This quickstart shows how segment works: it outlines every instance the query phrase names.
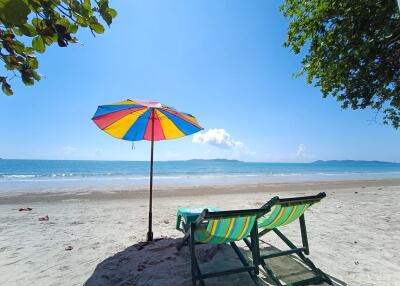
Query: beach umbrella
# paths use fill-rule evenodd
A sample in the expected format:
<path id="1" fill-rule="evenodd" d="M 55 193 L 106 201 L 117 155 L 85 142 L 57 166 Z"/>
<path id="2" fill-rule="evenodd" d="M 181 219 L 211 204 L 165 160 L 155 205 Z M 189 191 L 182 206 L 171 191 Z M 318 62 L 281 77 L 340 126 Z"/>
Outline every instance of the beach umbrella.
<path id="1" fill-rule="evenodd" d="M 99 128 L 115 138 L 131 141 L 135 141 L 144 140 L 151 141 L 150 172 L 149 212 L 147 240 L 150 241 L 153 239 L 152 225 L 152 202 L 153 180 L 153 165 L 154 141 L 173 139 L 189 135 L 197 132 L 203 129 L 198 123 L 194 116 L 186 113 L 179 112 L 173 108 L 164 105 L 158 102 L 129 99 L 121 102 L 99 106 L 92 119 Z"/>

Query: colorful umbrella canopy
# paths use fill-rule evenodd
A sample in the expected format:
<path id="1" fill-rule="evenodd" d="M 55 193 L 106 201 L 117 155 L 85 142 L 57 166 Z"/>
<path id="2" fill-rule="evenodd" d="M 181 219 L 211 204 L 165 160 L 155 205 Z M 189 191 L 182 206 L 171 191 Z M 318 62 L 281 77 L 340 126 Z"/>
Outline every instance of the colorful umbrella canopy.
<path id="1" fill-rule="evenodd" d="M 173 108 L 160 104 L 162 103 L 148 101 L 128 99 L 117 103 L 99 106 L 95 114 L 92 119 L 98 127 L 110 135 L 116 138 L 131 141 L 147 140 L 151 142 L 150 180 L 149 207 L 149 223 L 147 237 L 148 242 L 153 240 L 152 223 L 152 201 L 153 179 L 153 165 L 154 141 L 173 139 L 178 138 L 195 133 L 203 129 L 198 123 L 194 116 L 186 113 L 179 112 Z"/>
<path id="2" fill-rule="evenodd" d="M 98 127 L 110 135 L 119 139 L 134 141 L 144 140 L 155 141 L 178 138 L 198 132 L 202 129 L 195 118 L 190 114 L 179 112 L 172 108 L 157 102 L 149 102 L 138 100 L 127 100 L 112 104 L 99 106 L 96 113 L 92 119 Z M 151 128 L 154 123 L 154 129 Z"/>

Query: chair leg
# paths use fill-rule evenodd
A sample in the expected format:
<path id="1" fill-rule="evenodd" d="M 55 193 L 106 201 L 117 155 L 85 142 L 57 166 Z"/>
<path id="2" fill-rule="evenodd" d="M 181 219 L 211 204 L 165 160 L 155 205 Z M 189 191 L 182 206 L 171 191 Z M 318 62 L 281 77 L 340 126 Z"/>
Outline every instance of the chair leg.
<path id="1" fill-rule="evenodd" d="M 271 231 L 271 229 L 265 229 L 260 232 L 258 234 L 259 237 L 263 236 Z"/>
<path id="2" fill-rule="evenodd" d="M 258 229 L 258 225 L 257 221 L 256 221 L 252 230 L 251 231 L 251 248 L 254 265 L 256 266 L 255 270 L 255 274 L 258 275 L 259 273 L 260 257 L 259 242 Z"/>
<path id="3" fill-rule="evenodd" d="M 186 234 L 185 235 L 181 242 L 177 243 L 176 247 L 178 251 L 181 250 L 181 249 L 184 245 L 188 243 L 190 235 L 188 233 Z"/>
<path id="4" fill-rule="evenodd" d="M 196 286 L 197 282 L 197 280 L 200 280 L 200 285 L 203 286 L 205 285 L 203 279 L 201 279 L 201 274 L 199 266 L 197 260 L 195 250 L 194 230 L 194 225 L 192 225 L 191 224 L 188 241 L 189 239 L 189 244 L 191 260 L 191 266 L 192 282 L 192 286 Z"/>
<path id="5" fill-rule="evenodd" d="M 194 234 L 194 228 L 192 224 L 189 231 L 189 244 L 191 260 L 191 267 L 192 281 L 192 285 L 195 286 L 196 286 L 197 282 L 196 275 L 197 271 L 196 266 L 195 247 Z"/>
<path id="6" fill-rule="evenodd" d="M 272 230 L 285 242 L 288 247 L 292 249 L 296 249 L 297 247 L 284 235 L 277 229 Z M 307 264 L 312 270 L 316 270 L 317 269 L 315 265 L 313 264 L 311 260 L 306 257 L 303 253 L 299 252 L 297 254 L 301 260 Z"/>
<path id="7" fill-rule="evenodd" d="M 247 239 L 249 238 L 245 238 L 243 239 L 249 249 L 251 250 L 251 242 Z"/>
<path id="8" fill-rule="evenodd" d="M 283 286 L 282 285 L 279 280 L 273 272 L 272 270 L 263 259 L 260 258 L 259 239 L 258 235 L 257 237 L 257 243 L 258 241 L 257 247 L 258 249 L 256 254 L 258 259 L 257 264 L 258 262 L 257 269 L 259 264 L 260 265 L 261 265 L 275 285 L 279 286 Z M 244 241 L 249 249 L 253 252 L 254 248 L 254 243 L 253 243 L 247 238 L 245 238 Z M 264 234 L 270 231 L 269 229 L 268 231 L 264 233 Z"/>
<path id="9" fill-rule="evenodd" d="M 261 264 L 263 268 L 266 272 L 275 285 L 279 286 L 283 286 L 282 285 L 279 280 L 276 276 L 272 270 L 268 265 L 262 258 L 261 260 Z"/>
<path id="10" fill-rule="evenodd" d="M 231 242 L 230 244 L 237 255 L 242 263 L 245 267 L 249 266 L 249 263 L 248 263 L 238 247 L 235 242 Z M 249 274 L 251 278 L 256 285 L 259 285 L 259 281 L 257 276 L 251 271 L 248 271 Z M 257 265 L 253 265 L 256 266 L 254 267 L 258 269 L 258 267 Z"/>
<path id="11" fill-rule="evenodd" d="M 259 260 L 255 262 L 261 265 L 275 285 L 279 286 L 283 286 L 283 285 L 266 262 L 265 259 L 261 259 L 261 253 L 260 255 L 259 245 L 255 243 L 253 237 L 251 241 L 247 238 L 245 238 L 244 241 L 251 251 L 255 250 L 257 247 L 257 257 Z M 323 271 L 316 267 L 312 261 L 308 258 L 300 251 L 296 253 L 299 257 L 312 271 L 316 275 L 316 279 L 309 279 L 311 283 L 314 282 L 317 282 L 317 279 L 320 278 L 319 282 L 326 282 L 332 286 L 332 281 Z M 303 215 L 300 221 L 300 225 L 302 236 L 303 250 L 306 254 L 309 253 L 309 249 L 306 230 L 304 217 Z M 272 230 L 287 244 L 289 248 L 294 249 L 298 249 L 292 242 L 277 229 Z M 259 241 L 259 236 L 264 235 L 271 230 L 265 230 L 258 234 L 256 240 Z M 294 285 L 309 285 L 310 283 L 300 284 L 307 281 L 299 281 L 298 284 L 295 283 Z"/>
<path id="12" fill-rule="evenodd" d="M 301 252 L 297 252 L 299 253 L 296 253 L 301 260 L 309 267 L 315 275 L 321 277 L 323 281 L 327 282 L 328 284 L 332 285 L 332 281 L 331 280 L 323 271 L 316 267 L 314 263 Z M 277 229 L 273 229 L 274 232 L 287 244 L 289 248 L 294 249 L 298 248 L 290 241 L 290 240 Z M 304 236 L 302 236 L 304 248 L 308 249 L 308 246 L 307 237 L 305 234 L 305 240 L 307 241 L 304 241 Z M 302 232 L 305 231 L 305 223 L 304 225 L 304 229 L 302 229 Z"/>
<path id="13" fill-rule="evenodd" d="M 304 214 L 299 217 L 300 228 L 301 230 L 302 242 L 303 246 L 305 249 L 304 253 L 307 255 L 309 255 L 309 248 L 307 234 L 305 220 Z"/>

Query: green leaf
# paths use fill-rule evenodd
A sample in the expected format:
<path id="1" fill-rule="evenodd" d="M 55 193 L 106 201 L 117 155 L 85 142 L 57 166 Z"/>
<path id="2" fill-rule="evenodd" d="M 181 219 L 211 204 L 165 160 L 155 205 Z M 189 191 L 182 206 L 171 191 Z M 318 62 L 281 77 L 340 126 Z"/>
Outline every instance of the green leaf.
<path id="1" fill-rule="evenodd" d="M 20 32 L 26 36 L 32 37 L 37 35 L 37 33 L 34 26 L 30 24 L 26 23 L 26 24 L 19 26 L 19 30 L 22 31 Z"/>
<path id="2" fill-rule="evenodd" d="M 73 12 L 79 12 L 80 10 L 80 3 L 76 0 L 70 0 L 70 8 L 71 8 Z"/>
<path id="3" fill-rule="evenodd" d="M 33 48 L 29 47 L 25 47 L 25 51 L 27 55 L 32 55 L 36 52 L 35 51 Z"/>
<path id="4" fill-rule="evenodd" d="M 45 45 L 41 36 L 36 36 L 38 37 L 33 38 L 32 43 L 32 47 L 37 51 L 41 53 L 43 53 L 45 50 Z"/>
<path id="5" fill-rule="evenodd" d="M 77 33 L 81 28 L 89 27 L 93 33 L 101 34 L 105 32 L 104 23 L 110 25 L 118 13 L 113 9 L 108 7 L 109 0 L 0 0 L 0 24 L 2 27 L 0 33 L 0 49 L 6 53 L 0 53 L 0 58 L 4 63 L 4 70 L 6 73 L 11 72 L 17 72 L 21 73 L 21 79 L 25 85 L 32 85 L 41 78 L 40 74 L 36 71 L 39 66 L 38 60 L 34 56 L 36 52 L 44 53 L 47 47 L 56 43 L 60 46 L 64 47 L 71 43 L 79 43 L 73 34 Z M 0 76 L 0 84 L 2 89 L 5 94 L 12 95 L 12 90 L 10 85 L 6 80 L 7 76 Z M 68 12 L 69 16 L 62 15 L 59 5 L 63 5 Z M 25 45 L 29 37 L 32 45 L 28 46 Z M 100 23 L 101 18 L 104 22 Z"/>
<path id="6" fill-rule="evenodd" d="M 82 17 L 78 15 L 76 17 L 77 24 L 82 27 L 86 27 L 88 26 L 88 22 L 87 22 L 86 18 Z"/>
<path id="7" fill-rule="evenodd" d="M 12 46 L 17 53 L 19 54 L 23 54 L 25 51 L 25 46 L 22 42 L 18 41 L 14 41 Z"/>
<path id="8" fill-rule="evenodd" d="M 108 8 L 108 0 L 100 0 L 96 3 L 98 3 L 99 7 L 101 10 L 104 9 Z"/>
<path id="9" fill-rule="evenodd" d="M 21 76 L 22 80 L 25 85 L 30 86 L 34 84 L 34 80 L 29 72 L 22 72 Z"/>
<path id="10" fill-rule="evenodd" d="M 90 26 L 90 28 L 98 34 L 100 34 L 104 33 L 104 26 L 99 23 L 91 23 Z"/>
<path id="11" fill-rule="evenodd" d="M 28 15 L 30 14 L 30 10 L 28 5 L 25 0 L 0 0 L 0 22 L 6 23 L 7 25 L 11 26 L 15 26 L 22 25 L 26 23 L 28 19 Z"/>
<path id="12" fill-rule="evenodd" d="M 300 72 L 296 76 L 303 76 L 307 83 L 315 85 L 319 90 L 323 98 L 330 96 L 336 99 L 343 108 L 361 109 L 370 108 L 382 113 L 384 122 L 390 123 L 397 129 L 400 121 L 400 87 L 399 74 L 400 68 L 399 53 L 399 46 L 393 38 L 399 34 L 399 25 L 400 15 L 397 1 L 364 1 L 342 0 L 338 1 L 322 0 L 284 0 L 280 8 L 288 23 L 288 27 L 285 45 L 294 53 L 302 55 Z M 394 110 L 383 108 L 390 105 Z"/>
<path id="13" fill-rule="evenodd" d="M 62 17 L 58 19 L 57 20 L 55 23 L 61 25 L 65 26 L 65 27 L 69 26 L 70 22 L 64 17 Z"/>
<path id="14" fill-rule="evenodd" d="M 20 30 L 19 28 L 14 28 L 13 31 L 16 35 L 20 36 L 24 35 L 23 34 Z"/>
<path id="15" fill-rule="evenodd" d="M 37 69 L 39 65 L 38 62 L 38 60 L 34 57 L 29 57 L 27 60 L 29 65 L 31 69 Z"/>
<path id="16" fill-rule="evenodd" d="M 33 26 L 37 29 L 42 29 L 44 25 L 43 26 L 43 21 L 41 19 L 37 18 L 33 18 L 32 21 L 31 20 Z"/>
<path id="17" fill-rule="evenodd" d="M 42 37 L 43 40 L 46 46 L 47 45 L 49 46 L 55 42 L 57 42 L 58 39 L 57 34 L 53 34 L 46 36 Z"/>
<path id="18" fill-rule="evenodd" d="M 3 79 L 2 86 L 2 91 L 8 96 L 9 96 L 13 95 L 13 92 L 10 85 L 4 80 Z"/>
<path id="19" fill-rule="evenodd" d="M 38 81 L 42 78 L 41 77 L 36 71 L 32 71 L 31 74 L 33 78 L 37 81 Z"/>
<path id="20" fill-rule="evenodd" d="M 3 61 L 4 59 L 6 69 L 10 70 L 15 69 L 19 66 L 17 58 L 13 55 L 9 55 L 7 56 L 3 56 Z"/>
<path id="21" fill-rule="evenodd" d="M 81 6 L 80 4 L 81 9 L 80 14 L 84 17 L 89 17 L 91 16 L 93 12 L 92 11 L 91 4 L 90 0 L 84 0 L 84 1 Z"/>
<path id="22" fill-rule="evenodd" d="M 112 8 L 108 8 L 108 11 L 112 18 L 115 18 L 117 15 L 117 11 L 116 10 Z"/>
<path id="23" fill-rule="evenodd" d="M 71 24 L 68 26 L 67 32 L 69 33 L 73 33 L 72 34 L 77 32 L 79 27 L 77 26 L 79 25 Z"/>
<path id="24" fill-rule="evenodd" d="M 112 21 L 112 17 L 108 12 L 108 11 L 101 10 L 100 13 L 100 14 L 103 19 L 107 24 L 109 26 L 111 25 Z"/>
<path id="25" fill-rule="evenodd" d="M 85 8 L 90 9 L 91 7 L 91 1 L 89 0 L 84 0 L 82 4 Z"/>

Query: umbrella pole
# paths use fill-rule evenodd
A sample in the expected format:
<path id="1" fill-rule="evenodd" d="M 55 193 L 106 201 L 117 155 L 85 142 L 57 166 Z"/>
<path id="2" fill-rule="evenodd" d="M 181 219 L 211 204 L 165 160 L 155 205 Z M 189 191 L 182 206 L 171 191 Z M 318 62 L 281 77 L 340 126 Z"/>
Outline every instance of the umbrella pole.
<path id="1" fill-rule="evenodd" d="M 150 184 L 149 203 L 149 218 L 148 222 L 149 224 L 148 226 L 147 241 L 151 241 L 153 240 L 152 223 L 152 201 L 153 181 L 153 165 L 154 145 L 154 109 L 153 109 L 151 118 L 152 120 L 152 125 L 151 144 L 151 152 L 150 171 Z"/>

